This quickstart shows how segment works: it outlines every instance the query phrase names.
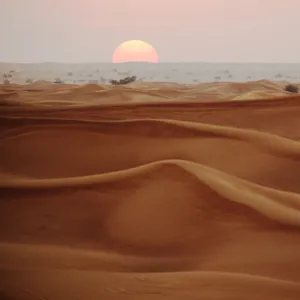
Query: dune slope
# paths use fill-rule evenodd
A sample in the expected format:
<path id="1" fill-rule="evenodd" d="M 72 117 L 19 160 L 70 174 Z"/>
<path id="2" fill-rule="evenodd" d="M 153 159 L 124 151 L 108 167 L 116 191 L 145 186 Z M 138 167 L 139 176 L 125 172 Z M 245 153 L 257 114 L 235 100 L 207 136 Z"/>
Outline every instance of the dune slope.
<path id="1" fill-rule="evenodd" d="M 196 87 L 155 85 L 146 87 L 136 86 L 114 88 L 94 85 L 80 87 L 48 85 L 44 82 L 35 85 L 2 87 L 0 95 L 0 194 L 0 299 L 8 300 L 123 299 L 270 299 L 300 299 L 300 128 L 299 123 L 300 97 L 291 95 L 282 98 L 282 92 L 275 83 L 263 82 L 214 86 L 207 84 L 202 95 Z M 224 99 L 218 102 L 176 101 L 184 95 L 192 96 L 201 101 L 204 93 L 221 92 Z M 257 91 L 269 92 L 267 99 L 243 100 L 242 92 L 253 93 Z M 228 101 L 239 95 L 238 101 Z"/>

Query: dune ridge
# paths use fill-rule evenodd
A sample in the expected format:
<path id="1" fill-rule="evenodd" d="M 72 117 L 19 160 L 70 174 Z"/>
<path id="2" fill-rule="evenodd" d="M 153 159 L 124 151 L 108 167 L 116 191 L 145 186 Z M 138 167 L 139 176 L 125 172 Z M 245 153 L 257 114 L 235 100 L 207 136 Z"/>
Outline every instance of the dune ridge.
<path id="1" fill-rule="evenodd" d="M 300 97 L 284 93 L 280 84 L 267 81 L 249 83 L 225 83 L 190 85 L 134 82 L 126 87 L 56 85 L 43 82 L 26 86 L 0 86 L 0 194 L 0 298 L 5 300 L 66 299 L 237 299 L 285 299 L 298 300 L 300 293 L 300 144 Z M 257 99 L 263 93 L 267 98 Z"/>
<path id="2" fill-rule="evenodd" d="M 10 177 L 6 183 L 2 178 L 0 188 L 29 189 L 44 189 L 59 188 L 91 185 L 95 185 L 107 182 L 125 180 L 129 177 L 137 177 L 141 176 L 146 172 L 150 172 L 163 166 L 172 164 L 181 168 L 188 173 L 193 175 L 206 184 L 217 193 L 224 198 L 250 207 L 271 218 L 281 222 L 297 226 L 300 226 L 300 212 L 296 208 L 300 209 L 300 196 L 293 194 L 289 198 L 289 193 L 283 193 L 277 190 L 278 196 L 284 196 L 285 206 L 276 199 L 275 190 L 271 190 L 273 199 L 268 196 L 268 189 L 264 188 L 264 195 L 259 193 L 259 186 L 254 184 L 250 184 L 238 179 L 207 167 L 197 164 L 185 161 L 175 160 L 167 160 L 152 163 L 123 171 L 119 171 L 100 175 L 94 175 L 78 177 L 58 179 L 22 179 Z M 282 198 L 278 199 L 283 203 Z M 289 204 L 295 208 L 289 207 Z"/>

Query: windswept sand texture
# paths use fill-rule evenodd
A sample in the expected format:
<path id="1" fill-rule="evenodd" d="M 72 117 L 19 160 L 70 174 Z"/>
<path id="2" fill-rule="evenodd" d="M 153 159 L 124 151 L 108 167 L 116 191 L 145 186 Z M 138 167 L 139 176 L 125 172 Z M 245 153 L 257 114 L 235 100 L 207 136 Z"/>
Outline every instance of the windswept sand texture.
<path id="1" fill-rule="evenodd" d="M 44 82 L 23 86 L 12 85 L 0 87 L 0 194 L 0 300 L 45 300 L 154 299 L 263 300 L 300 299 L 300 96 L 284 92 L 282 84 L 265 81 L 249 83 L 228 83 L 188 85 L 136 82 L 124 87 L 90 85 L 82 86 L 57 85 Z"/>

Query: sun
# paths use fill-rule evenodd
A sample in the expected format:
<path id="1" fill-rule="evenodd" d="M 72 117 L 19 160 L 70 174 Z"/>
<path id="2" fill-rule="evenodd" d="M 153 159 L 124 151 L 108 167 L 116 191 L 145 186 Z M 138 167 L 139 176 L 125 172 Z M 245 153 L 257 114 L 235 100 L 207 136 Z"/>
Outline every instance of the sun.
<path id="1" fill-rule="evenodd" d="M 143 41 L 139 40 L 132 40 L 121 43 L 115 50 L 113 54 L 112 61 L 113 63 L 132 62 L 146 62 L 157 63 L 158 61 L 158 55 L 155 49 L 149 44 Z"/>

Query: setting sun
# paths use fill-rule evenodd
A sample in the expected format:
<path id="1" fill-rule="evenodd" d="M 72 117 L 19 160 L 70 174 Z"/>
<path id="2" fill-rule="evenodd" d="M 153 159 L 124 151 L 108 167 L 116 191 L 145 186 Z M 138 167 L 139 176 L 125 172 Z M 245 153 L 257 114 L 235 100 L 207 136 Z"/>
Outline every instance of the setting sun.
<path id="1" fill-rule="evenodd" d="M 113 64 L 114 63 L 129 62 L 148 62 L 157 63 L 158 61 L 158 55 L 155 49 L 149 44 L 143 41 L 139 40 L 131 40 L 123 43 L 118 46 L 115 50 L 112 59 Z"/>

